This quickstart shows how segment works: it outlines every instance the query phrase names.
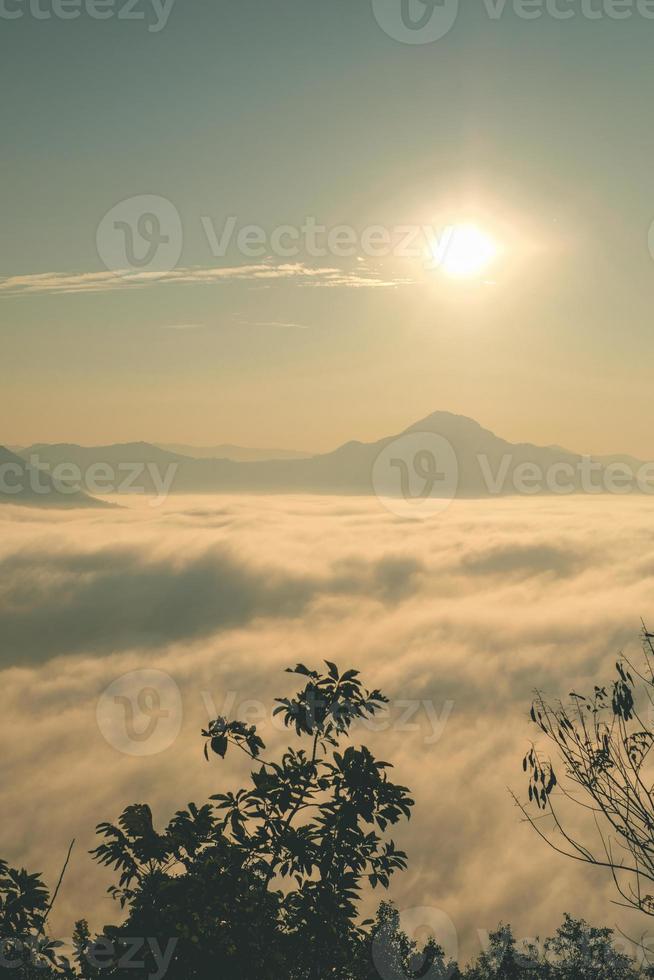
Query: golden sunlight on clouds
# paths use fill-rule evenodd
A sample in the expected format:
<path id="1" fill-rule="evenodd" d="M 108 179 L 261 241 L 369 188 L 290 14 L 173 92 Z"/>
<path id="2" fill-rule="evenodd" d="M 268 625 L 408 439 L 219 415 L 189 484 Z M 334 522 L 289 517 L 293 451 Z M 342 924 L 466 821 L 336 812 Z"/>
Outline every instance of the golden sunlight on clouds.
<path id="1" fill-rule="evenodd" d="M 510 920 L 521 937 L 554 930 L 564 909 L 603 924 L 612 894 L 610 879 L 554 856 L 521 822 L 506 789 L 526 791 L 520 760 L 531 737 L 528 708 L 535 685 L 553 696 L 587 686 L 610 673 L 617 649 L 638 639 L 639 616 L 650 613 L 654 564 L 651 500 L 605 499 L 458 501 L 434 522 L 401 522 L 365 498 L 279 497 L 172 497 L 160 511 L 140 500 L 98 518 L 89 512 L 46 513 L 8 506 L 0 512 L 0 558 L 5 586 L 0 594 L 0 680 L 3 692 L 3 828 L 6 856 L 55 880 L 70 838 L 78 841 L 52 920 L 58 935 L 68 935 L 81 900 L 94 928 L 120 916 L 104 893 L 112 878 L 92 865 L 93 827 L 132 802 L 150 802 L 159 824 L 191 799 L 201 803 L 218 790 L 238 788 L 241 770 L 236 758 L 219 767 L 203 762 L 200 733 L 210 711 L 247 716 L 275 751 L 287 737 L 274 726 L 274 697 L 291 691 L 283 666 L 326 659 L 361 669 L 365 679 L 392 698 L 383 722 L 354 736 L 396 764 L 397 779 L 411 787 L 417 803 L 410 827 L 398 830 L 398 843 L 409 851 L 409 872 L 394 882 L 391 894 L 401 908 L 441 908 L 454 923 L 463 953 L 479 952 L 479 934 Z M 173 680 L 181 707 L 174 733 L 154 754 L 134 756 L 107 740 L 96 720 L 103 692 L 123 674 L 142 670 L 163 671 Z"/>

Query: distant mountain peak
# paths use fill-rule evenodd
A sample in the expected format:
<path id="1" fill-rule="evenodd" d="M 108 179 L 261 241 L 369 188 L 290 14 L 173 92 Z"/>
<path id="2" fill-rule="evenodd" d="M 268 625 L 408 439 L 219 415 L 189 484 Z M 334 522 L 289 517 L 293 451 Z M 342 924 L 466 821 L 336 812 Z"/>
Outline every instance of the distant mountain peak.
<path id="1" fill-rule="evenodd" d="M 414 431 L 423 426 L 430 428 L 436 425 L 445 425 L 449 427 L 472 428 L 470 429 L 489 431 L 482 426 L 479 422 L 471 417 L 443 410 L 438 410 L 431 413 L 427 416 L 409 426 L 405 431 Z"/>
<path id="2" fill-rule="evenodd" d="M 453 453 L 456 464 L 456 496 L 480 498 L 521 493 L 564 493 L 584 490 L 583 457 L 555 446 L 542 446 L 525 442 L 513 443 L 503 439 L 471 417 L 438 409 L 404 429 L 369 442 L 350 440 L 330 452 L 308 456 L 288 450 L 249 449 L 227 445 L 201 448 L 183 445 L 153 445 L 142 441 L 101 447 L 77 447 L 73 445 L 33 446 L 21 453 L 29 472 L 30 452 L 38 452 L 40 465 L 53 467 L 60 463 L 75 464 L 84 473 L 96 463 L 112 464 L 119 475 L 123 470 L 139 474 L 132 487 L 142 493 L 156 493 L 165 482 L 171 493 L 262 492 L 273 493 L 360 494 L 371 495 L 378 491 L 374 468 L 388 446 L 392 447 L 393 477 L 401 472 L 397 462 L 404 463 L 406 474 L 420 476 L 414 464 L 421 440 L 414 438 L 420 433 L 440 437 L 440 442 L 427 438 L 425 451 Z M 641 464 L 630 457 L 598 457 L 601 463 L 626 462 L 636 474 Z M 399 474 L 398 492 L 406 493 Z M 521 489 L 529 479 L 533 482 L 527 490 Z"/>

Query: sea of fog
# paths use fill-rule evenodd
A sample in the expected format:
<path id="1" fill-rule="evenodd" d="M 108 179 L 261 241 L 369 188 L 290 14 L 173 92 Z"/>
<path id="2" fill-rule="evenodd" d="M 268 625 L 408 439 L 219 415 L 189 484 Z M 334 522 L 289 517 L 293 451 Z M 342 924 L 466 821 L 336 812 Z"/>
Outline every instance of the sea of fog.
<path id="1" fill-rule="evenodd" d="M 50 511 L 3 505 L 0 509 L 0 681 L 2 692 L 2 858 L 44 873 L 54 885 L 71 838 L 77 842 L 53 917 L 53 932 L 69 936 L 75 916 L 86 915 L 94 928 L 119 919 L 120 911 L 104 893 L 114 877 L 88 857 L 97 822 L 115 818 L 128 802 L 148 802 L 161 823 L 189 801 L 203 802 L 211 792 L 238 787 L 248 764 L 244 756 L 204 762 L 200 730 L 214 713 L 256 722 L 271 752 L 288 738 L 272 720 L 273 697 L 291 693 L 294 679 L 281 670 L 301 660 L 310 665 L 326 659 L 361 670 L 365 681 L 389 695 L 389 709 L 376 725 L 353 734 L 396 765 L 395 777 L 415 792 L 415 816 L 394 837 L 409 852 L 409 871 L 396 879 L 389 893 L 401 909 L 425 908 L 452 925 L 462 954 L 476 952 L 486 932 L 509 920 L 520 938 L 554 930 L 565 909 L 601 925 L 634 925 L 612 904 L 612 885 L 602 873 L 555 856 L 520 819 L 507 787 L 524 796 L 526 785 L 520 762 L 535 732 L 527 719 L 533 688 L 557 696 L 611 679 L 616 651 L 639 648 L 640 617 L 654 619 L 654 501 L 640 498 L 511 499 L 455 502 L 444 512 L 426 521 L 401 520 L 368 498 L 272 497 L 174 497 L 158 508 L 145 499 L 121 498 L 115 511 Z"/>

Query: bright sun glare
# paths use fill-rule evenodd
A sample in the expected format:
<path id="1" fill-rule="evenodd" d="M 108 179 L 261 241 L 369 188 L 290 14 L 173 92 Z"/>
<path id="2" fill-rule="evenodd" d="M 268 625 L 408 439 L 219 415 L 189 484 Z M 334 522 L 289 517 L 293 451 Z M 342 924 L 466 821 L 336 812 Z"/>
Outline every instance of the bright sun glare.
<path id="1" fill-rule="evenodd" d="M 498 253 L 498 244 L 489 236 L 474 224 L 459 224 L 448 227 L 434 245 L 432 251 L 435 266 L 441 269 L 445 274 L 454 278 L 473 278 L 484 272 Z"/>

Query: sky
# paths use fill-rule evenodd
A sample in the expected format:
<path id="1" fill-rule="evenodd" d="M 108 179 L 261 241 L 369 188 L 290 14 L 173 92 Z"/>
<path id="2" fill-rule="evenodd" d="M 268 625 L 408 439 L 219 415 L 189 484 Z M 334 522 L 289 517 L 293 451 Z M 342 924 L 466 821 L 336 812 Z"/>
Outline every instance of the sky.
<path id="1" fill-rule="evenodd" d="M 108 19 L 98 20 L 83 6 L 76 19 L 36 17 L 53 0 L 5 0 L 0 13 L 0 69 L 3 87 L 2 236 L 0 247 L 0 356 L 3 366 L 1 443 L 162 441 L 204 444 L 223 442 L 324 451 L 352 438 L 372 440 L 397 432 L 436 409 L 468 414 L 509 440 L 562 444 L 580 452 L 628 452 L 651 459 L 649 368 L 654 347 L 651 325 L 654 269 L 647 238 L 654 213 L 651 52 L 654 22 L 633 5 L 589 0 L 551 5 L 535 20 L 510 1 L 494 19 L 483 1 L 461 3 L 452 29 L 433 43 L 404 43 L 395 37 L 393 0 L 244 0 L 207 4 L 199 0 L 177 0 L 169 10 L 142 0 L 131 9 L 145 19 L 125 19 L 124 0 L 108 0 Z M 437 232 L 471 222 L 497 244 L 496 258 L 482 274 L 461 280 L 429 266 L 422 253 L 406 256 L 364 246 L 366 230 L 429 227 Z M 356 241 L 351 255 L 317 252 L 301 231 L 290 256 L 273 243 L 275 229 L 306 227 L 307 219 L 320 226 L 352 228 Z M 169 238 L 152 266 L 125 267 L 127 232 L 145 214 L 139 263 L 150 241 Z M 263 229 L 263 245 L 243 247 L 237 231 L 251 225 Z M 237 232 L 224 250 L 216 246 L 230 217 Z M 564 21 L 551 13 L 562 8 L 575 14 Z M 417 238 L 432 256 L 432 238 Z"/>
<path id="2" fill-rule="evenodd" d="M 0 0 L 0 81 L 3 85 L 0 269 L 1 444 L 161 442 L 327 451 L 351 439 L 380 440 L 439 410 L 469 415 L 510 441 L 561 445 L 579 453 L 628 453 L 654 459 L 650 420 L 654 282 L 653 4 L 645 0 L 444 0 L 431 11 L 421 0 L 401 0 L 438 38 L 400 25 L 398 0 Z M 52 929 L 65 936 L 82 905 L 94 928 L 120 916 L 105 895 L 109 873 L 91 871 L 92 828 L 138 798 L 152 803 L 157 820 L 241 777 L 231 758 L 222 774 L 202 760 L 199 732 L 207 721 L 208 697 L 232 716 L 256 702 L 273 745 L 282 744 L 268 717 L 289 663 L 327 659 L 358 668 L 391 697 L 391 725 L 366 737 L 416 794 L 415 819 L 400 835 L 411 862 L 391 892 L 400 909 L 438 909 L 452 922 L 463 955 L 478 953 L 483 933 L 510 919 L 520 937 L 553 932 L 565 910 L 603 925 L 634 923 L 614 907 L 611 880 L 552 855 L 520 821 L 506 788 L 526 793 L 520 761 L 532 737 L 527 712 L 535 685 L 553 697 L 609 679 L 618 650 L 637 651 L 640 617 L 648 617 L 653 569 L 652 502 L 644 496 L 527 498 L 458 501 L 428 521 L 406 521 L 371 497 L 167 497 L 159 508 L 133 496 L 104 511 L 0 507 L 0 682 L 3 692 L 2 857 L 56 879 L 70 837 L 78 841 Z M 113 685 L 137 671 L 164 672 L 180 726 L 154 751 L 135 756 L 101 712 Z M 407 703 L 417 707 L 418 727 L 406 728 L 398 717 Z"/>

